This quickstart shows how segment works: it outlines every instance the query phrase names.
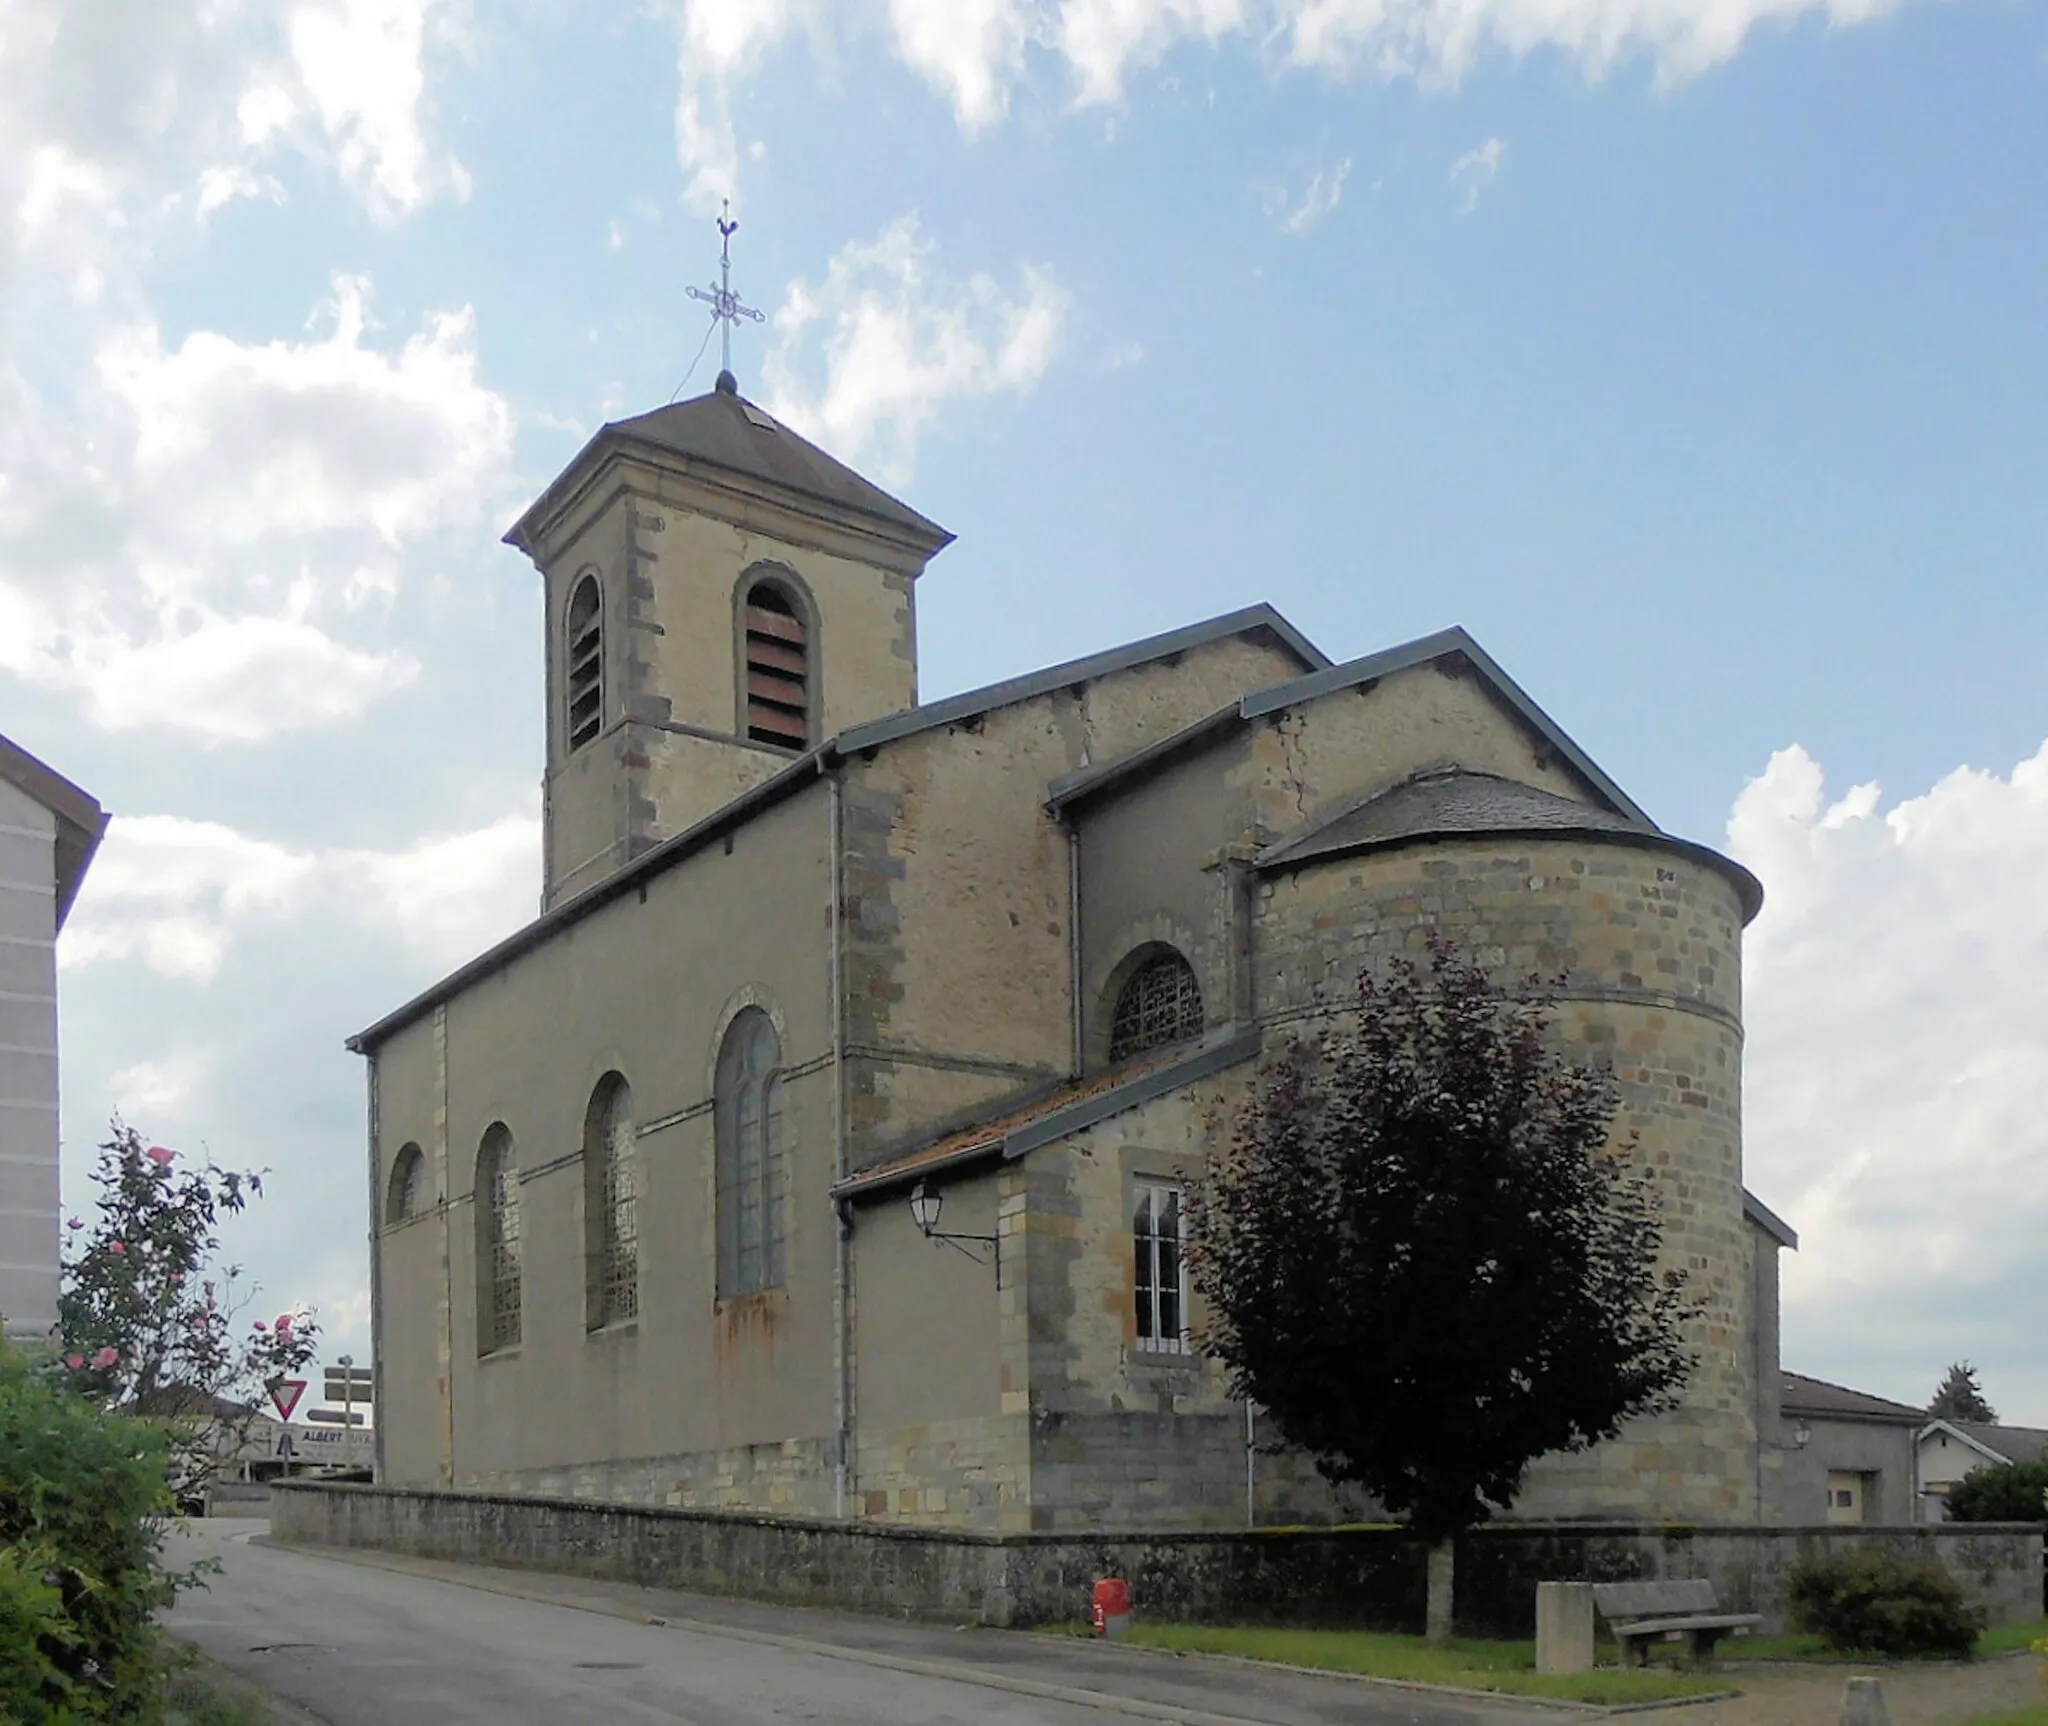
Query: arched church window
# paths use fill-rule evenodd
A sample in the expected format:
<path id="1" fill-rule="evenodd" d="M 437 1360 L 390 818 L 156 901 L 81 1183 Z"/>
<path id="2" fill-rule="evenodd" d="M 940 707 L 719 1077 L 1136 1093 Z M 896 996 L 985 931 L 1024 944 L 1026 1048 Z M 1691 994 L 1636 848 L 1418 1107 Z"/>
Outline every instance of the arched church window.
<path id="1" fill-rule="evenodd" d="M 579 749 L 597 737 L 603 723 L 602 604 L 600 587 L 595 573 L 585 573 L 577 583 L 568 608 L 566 634 L 566 730 L 569 752 Z"/>
<path id="2" fill-rule="evenodd" d="M 729 1298 L 780 1285 L 784 1278 L 784 1219 L 786 1178 L 780 1041 L 768 1013 L 750 1006 L 735 1018 L 721 1047 L 714 1100 L 720 1297 Z"/>
<path id="3" fill-rule="evenodd" d="M 399 1151 L 393 1165 L 387 1193 L 385 1221 L 389 1224 L 401 1222 L 419 1214 L 424 1167 L 424 1159 L 419 1144 L 408 1142 Z"/>
<path id="4" fill-rule="evenodd" d="M 1115 1002 L 1108 1053 L 1112 1062 L 1198 1036 L 1203 1028 L 1203 1009 L 1198 982 L 1188 960 L 1171 948 L 1159 950 L 1139 963 L 1124 983 Z"/>
<path id="5" fill-rule="evenodd" d="M 638 1316 L 637 1190 L 635 1141 L 631 1088 L 622 1075 L 611 1073 L 595 1089 L 586 1116 L 584 1140 L 588 1285 L 588 1326 L 593 1329 Z"/>
<path id="6" fill-rule="evenodd" d="M 487 1130 L 479 1147 L 475 1186 L 478 1287 L 477 1323 L 479 1352 L 485 1354 L 519 1343 L 521 1335 L 521 1250 L 518 1176 L 512 1137 L 504 1123 L 498 1121 Z"/>
<path id="7" fill-rule="evenodd" d="M 750 741 L 799 750 L 807 745 L 810 733 L 810 677 L 809 644 L 805 619 L 789 589 L 771 579 L 761 579 L 748 588 L 743 607 L 746 733 Z"/>

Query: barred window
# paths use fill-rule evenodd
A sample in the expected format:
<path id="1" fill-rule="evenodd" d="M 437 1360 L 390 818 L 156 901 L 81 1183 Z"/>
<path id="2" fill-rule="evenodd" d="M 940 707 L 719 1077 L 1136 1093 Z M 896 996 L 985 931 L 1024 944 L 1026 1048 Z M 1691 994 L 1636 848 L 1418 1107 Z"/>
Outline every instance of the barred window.
<path id="1" fill-rule="evenodd" d="M 487 1130 L 479 1149 L 475 1187 L 477 1238 L 479 1352 L 484 1354 L 519 1343 L 521 1335 L 521 1258 L 519 1185 L 513 1142 L 508 1128 L 500 1121 Z"/>
<path id="2" fill-rule="evenodd" d="M 783 1128 L 783 1098 L 779 1039 L 767 1012 L 749 1007 L 732 1022 L 720 1053 L 715 1096 L 719 1260 L 717 1289 L 723 1299 L 781 1285 L 784 1279 L 786 1161 Z"/>
<path id="3" fill-rule="evenodd" d="M 395 1157 L 388 1187 L 385 1220 L 388 1225 L 401 1222 L 419 1214 L 424 1168 L 424 1158 L 418 1143 L 407 1142 Z"/>
<path id="4" fill-rule="evenodd" d="M 584 1142 L 588 1279 L 587 1323 L 592 1329 L 638 1316 L 638 1289 L 636 1140 L 630 1086 L 621 1074 L 611 1073 L 596 1087 L 586 1114 Z"/>
<path id="5" fill-rule="evenodd" d="M 573 752 L 595 739 L 602 728 L 603 704 L 601 591 L 595 574 L 585 574 L 576 586 L 567 612 L 565 668 L 567 750 Z"/>
<path id="6" fill-rule="evenodd" d="M 1179 953 L 1167 948 L 1146 959 L 1131 973 L 1118 995 L 1112 1020 L 1108 1057 L 1112 1062 L 1200 1035 L 1203 1027 L 1203 1008 L 1198 984 L 1191 966 Z"/>
<path id="7" fill-rule="evenodd" d="M 746 734 L 749 740 L 797 750 L 804 749 L 810 734 L 809 646 L 804 619 L 787 591 L 775 582 L 757 581 L 747 592 L 744 607 L 744 633 Z"/>
<path id="8" fill-rule="evenodd" d="M 1180 1188 L 1173 1186 L 1142 1184 L 1135 1188 L 1132 1226 L 1135 1260 L 1136 1341 L 1140 1349 L 1157 1352 L 1186 1352 L 1187 1274 L 1182 1248 L 1182 1209 Z"/>

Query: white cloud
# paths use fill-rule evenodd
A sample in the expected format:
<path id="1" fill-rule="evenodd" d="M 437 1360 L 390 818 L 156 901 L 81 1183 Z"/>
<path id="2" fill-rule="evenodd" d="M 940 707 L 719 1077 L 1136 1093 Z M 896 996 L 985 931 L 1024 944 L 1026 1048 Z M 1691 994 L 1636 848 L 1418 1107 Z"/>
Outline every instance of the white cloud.
<path id="1" fill-rule="evenodd" d="M 1460 210 L 1466 214 L 1474 209 L 1483 193 L 1499 176 L 1507 151 L 1507 142 L 1497 137 L 1490 137 L 1481 144 L 1458 158 L 1449 169 L 1449 180 L 1460 195 Z"/>
<path id="2" fill-rule="evenodd" d="M 1038 58 L 1052 62 L 1080 106 L 1119 102 L 1133 74 L 1152 70 L 1182 48 L 1240 46 L 1282 69 L 1310 70 L 1333 77 L 1413 78 L 1434 86 L 1456 85 L 1487 52 L 1520 59 L 1547 49 L 1564 55 L 1594 79 L 1631 60 L 1646 61 L 1661 85 L 1692 77 L 1734 56 L 1757 26 L 1813 15 L 1838 28 L 1865 22 L 1894 10 L 1900 0 L 885 0 L 830 9 L 817 0 L 684 0 L 672 9 L 679 37 L 678 147 L 697 204 L 710 209 L 722 194 L 736 197 L 739 162 L 732 117 L 737 91 L 776 46 L 800 29 L 825 39 L 836 16 L 854 30 L 879 26 L 895 56 L 949 102 L 962 129 L 970 133 L 1001 119 Z"/>
<path id="3" fill-rule="evenodd" d="M 1768 898 L 1746 946 L 1746 1142 L 1750 1182 L 1802 1232 L 1802 1250 L 1785 1263 L 1789 1364 L 1832 1376 L 1891 1368 L 1888 1395 L 1924 1395 L 1949 1361 L 1966 1356 L 2009 1384 L 2031 1373 L 2036 1414 L 2048 1418 L 2048 1347 L 2036 1322 L 2048 1268 L 2048 900 L 2048 746 L 2005 776 L 1964 768 L 1887 809 L 1875 784 L 1829 798 L 1820 766 L 1801 748 L 1781 750 L 1738 800 L 1727 831 L 1731 850 L 1764 880 Z"/>
<path id="4" fill-rule="evenodd" d="M 166 815 L 119 817 L 111 824 L 64 931 L 59 954 L 66 972 L 122 961 L 138 963 L 160 976 L 193 984 L 212 983 L 238 942 L 293 926 L 306 937 L 344 927 L 379 938 L 401 951 L 416 969 L 441 970 L 467 959 L 534 916 L 538 902 L 539 822 L 520 813 L 471 831 L 427 838 L 402 850 L 308 849 L 250 836 L 222 824 Z M 163 1073 L 136 1069 L 144 1083 L 162 1089 Z"/>
<path id="5" fill-rule="evenodd" d="M 1282 187 L 1273 188 L 1266 199 L 1268 213 L 1274 215 L 1281 231 L 1291 236 L 1300 237 L 1312 232 L 1340 205 L 1353 165 L 1351 158 L 1345 158 L 1329 169 L 1318 169 L 1313 173 L 1298 202 Z"/>
<path id="6" fill-rule="evenodd" d="M 909 475 L 919 435 L 950 400 L 1029 391 L 1047 369 L 1060 338 L 1070 298 L 1046 267 L 1026 266 L 1013 293 L 985 273 L 957 282 L 933 271 L 934 246 L 922 236 L 915 216 L 905 216 L 872 241 L 848 243 L 830 262 L 823 283 L 794 282 L 774 318 L 775 340 L 765 366 L 769 409 L 852 463 L 871 459 L 894 484 Z"/>
<path id="7" fill-rule="evenodd" d="M 509 499 L 513 413 L 480 379 L 474 319 L 468 308 L 431 314 L 401 343 L 373 343 L 369 283 L 342 276 L 306 340 L 247 343 L 197 330 L 171 348 L 151 321 L 123 324 L 101 339 L 91 377 L 62 414 L 17 375 L 0 370 L 0 666 L 45 689 L 75 693 L 103 727 L 172 726 L 211 740 L 247 740 L 344 719 L 414 678 L 416 660 L 379 635 L 402 562 L 421 548 L 462 539 Z"/>

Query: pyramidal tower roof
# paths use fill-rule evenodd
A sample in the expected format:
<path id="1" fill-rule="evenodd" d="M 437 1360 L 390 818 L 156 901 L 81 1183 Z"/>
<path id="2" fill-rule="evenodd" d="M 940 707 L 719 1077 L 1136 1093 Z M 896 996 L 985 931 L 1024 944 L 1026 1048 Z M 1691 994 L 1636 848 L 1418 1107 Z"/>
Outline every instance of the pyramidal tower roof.
<path id="1" fill-rule="evenodd" d="M 608 448 L 648 447 L 751 480 L 783 488 L 872 518 L 936 552 L 954 536 L 741 396 L 731 372 L 721 372 L 712 392 L 604 425 L 506 535 L 506 542 L 525 550 L 564 492 Z"/>

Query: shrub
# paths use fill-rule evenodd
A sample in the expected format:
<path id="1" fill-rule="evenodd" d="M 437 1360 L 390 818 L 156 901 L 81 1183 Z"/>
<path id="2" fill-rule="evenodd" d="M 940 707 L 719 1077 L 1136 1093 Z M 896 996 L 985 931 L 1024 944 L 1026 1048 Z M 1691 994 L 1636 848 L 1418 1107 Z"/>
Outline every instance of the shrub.
<path id="1" fill-rule="evenodd" d="M 1789 1597 L 1796 1627 L 1821 1635 L 1833 1648 L 1894 1654 L 1966 1654 L 1973 1648 L 1982 1616 L 1969 1606 L 1957 1581 L 1937 1562 L 1904 1558 L 1880 1548 L 1865 1547 L 1837 1556 L 1801 1560 L 1790 1576 Z"/>
<path id="2" fill-rule="evenodd" d="M 1978 1522 L 1993 1521 L 2048 1522 L 2048 1458 L 2033 1462 L 1998 1465 L 1974 1470 L 1951 1486 L 1944 1503 L 1948 1520 Z"/>
<path id="3" fill-rule="evenodd" d="M 160 1564 L 170 1495 L 161 1437 L 145 1423 L 106 1414 L 0 1344 L 0 1550 L 13 1555 L 0 1576 L 0 1659 L 15 1690 L 0 1690 L 0 1720 L 24 1726 L 63 1721 L 151 1721 L 161 1688 L 155 1613 L 171 1600 L 177 1581 Z"/>

